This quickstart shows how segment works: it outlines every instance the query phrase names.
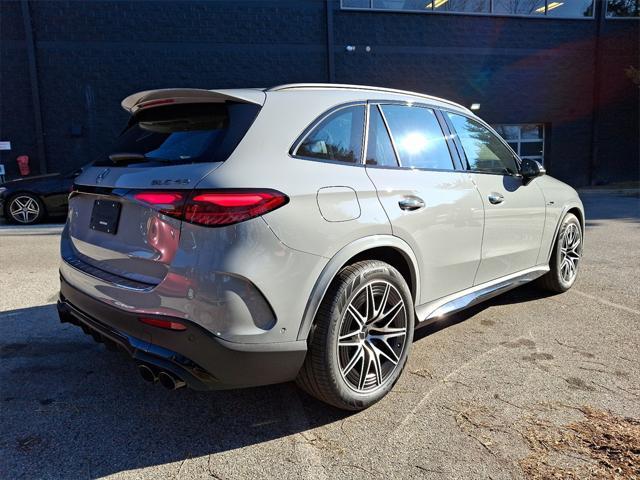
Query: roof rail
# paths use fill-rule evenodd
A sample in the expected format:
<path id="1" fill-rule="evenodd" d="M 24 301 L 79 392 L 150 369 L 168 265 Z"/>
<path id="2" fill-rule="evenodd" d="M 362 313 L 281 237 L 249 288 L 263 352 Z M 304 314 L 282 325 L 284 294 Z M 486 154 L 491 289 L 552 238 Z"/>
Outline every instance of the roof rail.
<path id="1" fill-rule="evenodd" d="M 264 90 L 268 92 L 273 91 L 281 91 L 299 89 L 311 89 L 315 88 L 320 89 L 340 89 L 351 90 L 374 91 L 407 95 L 419 97 L 431 100 L 435 100 L 455 106 L 467 112 L 471 113 L 469 109 L 459 104 L 449 100 L 438 97 L 416 92 L 384 87 L 360 85 L 346 84 L 316 83 L 296 83 L 292 84 L 285 84 L 272 87 Z"/>

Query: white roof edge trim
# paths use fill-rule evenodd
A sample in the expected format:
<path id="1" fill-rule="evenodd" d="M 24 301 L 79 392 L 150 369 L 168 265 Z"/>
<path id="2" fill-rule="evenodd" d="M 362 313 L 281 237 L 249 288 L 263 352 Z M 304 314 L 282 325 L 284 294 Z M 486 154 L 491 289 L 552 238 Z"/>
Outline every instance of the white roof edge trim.
<path id="1" fill-rule="evenodd" d="M 389 93 L 399 94 L 418 97 L 437 101 L 451 105 L 461 109 L 466 112 L 473 113 L 468 108 L 449 100 L 434 96 L 417 92 L 383 87 L 361 85 L 345 84 L 315 83 L 299 83 L 297 84 L 285 84 L 276 86 L 268 89 L 267 92 L 274 91 L 280 91 L 296 89 L 337 89 L 354 90 L 375 91 Z"/>
<path id="2" fill-rule="evenodd" d="M 176 99 L 175 103 L 220 102 L 227 100 L 231 100 L 263 106 L 266 99 L 266 95 L 262 89 L 227 89 L 213 90 L 182 88 L 171 88 L 143 91 L 130 95 L 121 101 L 121 105 L 123 109 L 133 114 L 137 111 L 137 106 L 144 102 L 169 98 Z"/>

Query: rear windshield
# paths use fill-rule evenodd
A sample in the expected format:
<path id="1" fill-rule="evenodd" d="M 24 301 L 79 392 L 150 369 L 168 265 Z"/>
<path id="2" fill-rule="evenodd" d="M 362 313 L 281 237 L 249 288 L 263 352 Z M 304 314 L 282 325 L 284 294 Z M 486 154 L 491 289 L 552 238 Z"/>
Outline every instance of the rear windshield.
<path id="1" fill-rule="evenodd" d="M 103 166 L 137 164 L 141 163 L 166 164 L 225 161 L 234 150 L 251 125 L 260 109 L 258 105 L 242 103 L 227 102 L 223 103 L 185 104 L 162 106 L 143 110 L 132 117 L 127 127 L 105 157 L 95 161 L 94 165 Z"/>

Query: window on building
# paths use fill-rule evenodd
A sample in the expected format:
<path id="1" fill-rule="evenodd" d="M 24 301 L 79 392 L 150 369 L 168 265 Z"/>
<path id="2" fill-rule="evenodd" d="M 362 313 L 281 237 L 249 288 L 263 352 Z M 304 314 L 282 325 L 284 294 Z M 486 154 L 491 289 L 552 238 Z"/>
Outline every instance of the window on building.
<path id="1" fill-rule="evenodd" d="M 546 10 L 545 6 L 546 2 L 545 0 L 493 0 L 493 12 L 500 14 L 527 15 L 536 15 L 534 16 L 544 15 Z"/>
<path id="2" fill-rule="evenodd" d="M 529 158 L 538 161 L 544 165 L 544 124 L 523 124 L 521 125 L 498 125 L 494 126 L 495 130 L 500 134 L 521 158 Z"/>
<path id="3" fill-rule="evenodd" d="M 377 106 L 370 107 L 369 130 L 367 146 L 366 161 L 366 165 L 389 166 L 398 166 L 398 164 L 390 138 L 379 109 Z"/>
<path id="4" fill-rule="evenodd" d="M 295 155 L 315 159 L 337 161 L 348 163 L 359 163 L 361 159 L 364 124 L 364 106 L 354 106 L 341 109 L 330 115 L 325 119 L 309 133 L 297 149 Z"/>
<path id="5" fill-rule="evenodd" d="M 466 13 L 542 17 L 575 18 L 594 18 L 593 8 L 594 0 L 341 0 L 342 7 L 348 9 L 365 9 L 419 12 Z M 636 4 L 639 0 L 609 0 L 609 2 L 617 4 Z M 637 8 L 630 11 L 635 11 L 637 16 Z"/>
<path id="6" fill-rule="evenodd" d="M 607 0 L 607 9 L 606 13 L 607 17 L 620 18 L 640 18 L 640 0 Z"/>
<path id="7" fill-rule="evenodd" d="M 422 107 L 414 107 L 402 105 L 382 105 L 382 110 L 390 130 L 399 158 L 402 167 L 453 170 L 453 162 L 442 130 L 433 110 Z"/>
<path id="8" fill-rule="evenodd" d="M 449 12 L 472 13 L 490 13 L 491 7 L 491 0 L 431 0 L 426 2 L 427 10 L 430 4 L 435 12 Z"/>
<path id="9" fill-rule="evenodd" d="M 503 144 L 501 140 L 482 124 L 462 115 L 447 113 L 454 127 L 456 133 L 461 143 L 469 165 L 469 169 L 476 172 L 500 174 L 516 174 L 518 170 L 516 160 L 510 150 Z"/>
<path id="10" fill-rule="evenodd" d="M 554 1 L 548 0 L 547 7 L 547 16 L 551 17 L 566 18 L 570 18 L 589 17 L 593 18 L 594 14 L 594 6 L 592 0 Z"/>

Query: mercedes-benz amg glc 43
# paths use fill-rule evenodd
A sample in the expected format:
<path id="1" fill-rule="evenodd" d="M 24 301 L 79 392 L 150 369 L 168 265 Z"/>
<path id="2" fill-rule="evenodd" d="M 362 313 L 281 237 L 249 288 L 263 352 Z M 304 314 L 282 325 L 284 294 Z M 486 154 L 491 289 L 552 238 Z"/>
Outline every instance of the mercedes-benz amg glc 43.
<path id="1" fill-rule="evenodd" d="M 411 349 L 414 329 L 536 278 L 547 289 L 562 293 L 574 284 L 582 255 L 584 224 L 583 207 L 574 189 L 547 175 L 538 161 L 522 159 L 483 121 L 461 105 L 426 95 L 374 87 L 298 83 L 267 89 L 202 90 L 176 89 L 147 91 L 131 95 L 122 102 L 131 119 L 108 156 L 98 159 L 77 178 L 69 200 L 68 218 L 62 237 L 61 292 L 58 306 L 61 319 L 78 325 L 107 347 L 124 349 L 133 357 L 145 379 L 173 389 L 185 386 L 201 390 L 262 385 L 294 380 L 310 394 L 342 409 L 361 410 L 382 398 L 399 378 Z"/>

